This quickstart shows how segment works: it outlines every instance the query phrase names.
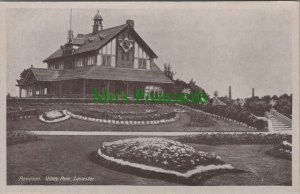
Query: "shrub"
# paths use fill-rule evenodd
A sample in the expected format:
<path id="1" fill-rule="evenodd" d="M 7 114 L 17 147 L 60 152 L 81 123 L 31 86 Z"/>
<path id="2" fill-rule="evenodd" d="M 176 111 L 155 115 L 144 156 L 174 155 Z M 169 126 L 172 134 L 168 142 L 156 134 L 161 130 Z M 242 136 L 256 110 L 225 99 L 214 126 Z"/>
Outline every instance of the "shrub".
<path id="1" fill-rule="evenodd" d="M 200 134 L 180 137 L 176 140 L 187 143 L 208 144 L 209 145 L 230 144 L 279 144 L 284 141 L 292 142 L 292 136 L 287 134 L 265 133 L 202 133 Z"/>
<path id="2" fill-rule="evenodd" d="M 9 145 L 19 143 L 23 143 L 25 142 L 37 140 L 37 136 L 31 133 L 23 131 L 7 131 L 7 144 Z"/>
<path id="3" fill-rule="evenodd" d="M 270 150 L 266 151 L 265 153 L 274 157 L 280 158 L 288 160 L 292 160 L 292 147 L 289 145 L 283 143 L 281 144 L 280 145 L 275 147 Z"/>
<path id="4" fill-rule="evenodd" d="M 266 126 L 267 128 L 267 122 L 262 120 L 257 119 L 256 117 L 249 112 L 236 105 L 222 106 L 221 105 L 217 106 L 208 105 L 192 104 L 188 104 L 190 107 L 202 110 L 209 113 L 215 114 L 221 116 L 241 122 L 253 127 L 257 128 L 259 130 L 263 130 Z"/>

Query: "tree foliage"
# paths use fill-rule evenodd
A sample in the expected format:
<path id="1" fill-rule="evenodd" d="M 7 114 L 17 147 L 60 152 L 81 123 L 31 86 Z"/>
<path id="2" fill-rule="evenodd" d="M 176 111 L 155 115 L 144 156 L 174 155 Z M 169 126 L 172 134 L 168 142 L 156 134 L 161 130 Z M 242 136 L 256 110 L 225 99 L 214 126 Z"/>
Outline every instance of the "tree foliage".
<path id="1" fill-rule="evenodd" d="M 174 80 L 174 77 L 176 73 L 173 71 L 170 63 L 167 64 L 166 62 L 164 65 L 164 72 L 166 76 L 172 80 Z"/>
<path id="2" fill-rule="evenodd" d="M 25 69 L 21 72 L 20 77 L 20 78 L 16 80 L 18 84 L 22 82 L 26 77 L 28 73 L 30 70 L 30 68 L 26 69 Z"/>

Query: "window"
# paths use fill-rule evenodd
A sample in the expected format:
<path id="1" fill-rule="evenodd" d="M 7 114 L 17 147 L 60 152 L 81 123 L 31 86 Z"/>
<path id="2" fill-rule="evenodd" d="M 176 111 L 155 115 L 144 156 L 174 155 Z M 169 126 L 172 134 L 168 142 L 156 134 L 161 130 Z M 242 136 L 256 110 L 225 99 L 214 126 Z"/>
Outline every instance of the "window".
<path id="1" fill-rule="evenodd" d="M 88 56 L 86 59 L 86 64 L 89 65 L 94 65 L 96 61 L 95 58 L 95 56 Z"/>
<path id="2" fill-rule="evenodd" d="M 77 58 L 76 63 L 76 67 L 81 67 L 83 64 L 82 58 Z"/>
<path id="3" fill-rule="evenodd" d="M 107 66 L 111 66 L 111 56 L 109 55 L 103 55 L 102 58 L 102 65 Z"/>
<path id="4" fill-rule="evenodd" d="M 146 69 L 146 59 L 139 59 L 139 69 Z"/>

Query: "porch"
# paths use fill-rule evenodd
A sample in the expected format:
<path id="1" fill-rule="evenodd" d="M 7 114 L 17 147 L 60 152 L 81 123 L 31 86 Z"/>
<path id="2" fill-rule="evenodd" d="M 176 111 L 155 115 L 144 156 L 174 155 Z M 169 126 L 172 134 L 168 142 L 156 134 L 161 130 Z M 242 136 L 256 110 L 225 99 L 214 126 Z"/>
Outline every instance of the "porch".
<path id="1" fill-rule="evenodd" d="M 92 79 L 71 79 L 73 80 L 49 81 L 37 81 L 29 83 L 25 85 L 19 85 L 19 97 L 22 98 L 24 97 L 29 98 L 93 98 L 93 90 L 96 89 L 100 95 L 106 90 L 108 95 L 114 94 L 121 95 L 126 93 L 130 99 L 135 98 L 135 91 L 139 90 L 140 91 L 144 90 L 146 94 L 163 94 L 163 92 L 169 90 L 168 84 L 160 83 L 141 82 L 127 81 L 106 80 Z"/>

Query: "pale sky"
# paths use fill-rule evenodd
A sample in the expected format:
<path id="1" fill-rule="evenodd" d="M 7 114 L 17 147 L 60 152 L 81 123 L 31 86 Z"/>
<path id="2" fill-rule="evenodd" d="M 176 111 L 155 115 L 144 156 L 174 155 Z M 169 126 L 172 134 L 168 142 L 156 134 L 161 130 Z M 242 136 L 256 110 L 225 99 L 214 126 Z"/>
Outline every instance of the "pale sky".
<path id="1" fill-rule="evenodd" d="M 233 98 L 251 97 L 251 87 L 255 88 L 255 94 L 259 96 L 268 95 L 280 95 L 284 93 L 292 94 L 292 63 L 291 20 L 289 11 L 268 9 L 264 10 L 248 9 L 239 10 L 235 9 L 223 9 L 219 7 L 214 10 L 210 9 L 192 10 L 143 10 L 103 9 L 99 7 L 103 20 L 104 28 L 125 24 L 126 19 L 133 19 L 135 23 L 135 28 L 138 33 L 159 57 L 156 62 L 162 70 L 163 64 L 170 61 L 173 68 L 176 73 L 175 77 L 187 81 L 193 78 L 199 86 L 203 88 L 212 95 L 214 90 L 218 90 L 220 96 L 228 95 L 228 88 L 231 84 Z M 7 44 L 8 48 L 7 65 L 7 87 L 9 94 L 18 95 L 18 89 L 15 85 L 21 71 L 32 64 L 36 67 L 47 67 L 42 61 L 62 45 L 66 43 L 69 26 L 69 18 L 70 10 L 66 9 L 8 9 L 7 14 Z M 97 11 L 97 7 L 93 9 L 87 9 L 83 10 L 73 9 L 72 29 L 75 35 L 79 33 L 88 33 L 92 31 L 93 18 Z"/>

